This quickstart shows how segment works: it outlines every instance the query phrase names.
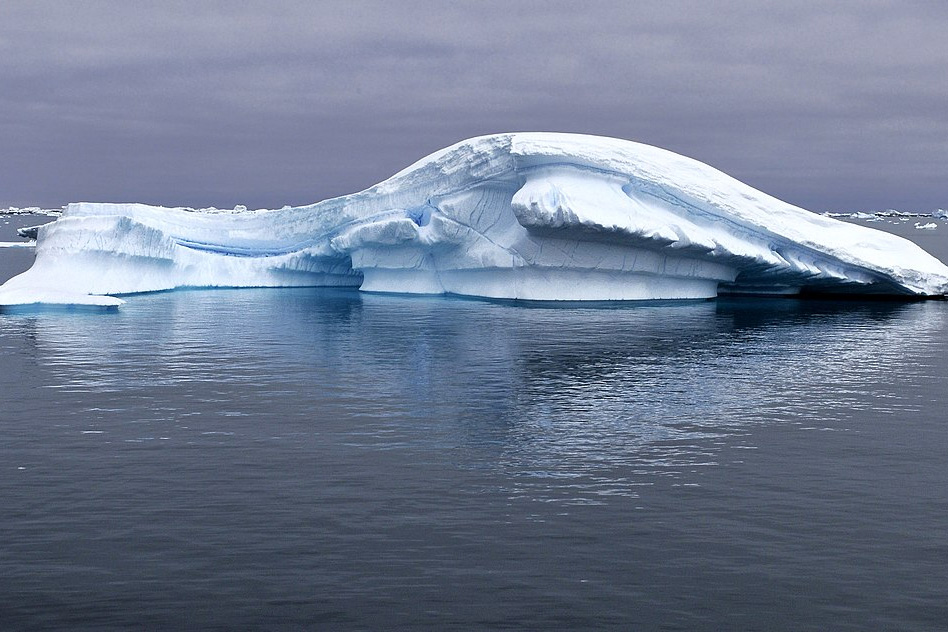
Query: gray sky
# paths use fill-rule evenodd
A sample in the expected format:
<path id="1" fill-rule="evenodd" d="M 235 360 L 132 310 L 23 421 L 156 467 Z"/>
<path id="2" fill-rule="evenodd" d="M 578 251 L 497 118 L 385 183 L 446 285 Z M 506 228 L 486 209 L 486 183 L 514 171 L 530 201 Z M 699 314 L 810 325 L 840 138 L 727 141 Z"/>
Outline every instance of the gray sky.
<path id="1" fill-rule="evenodd" d="M 432 151 L 470 136 L 503 131 L 542 130 L 594 133 L 651 143 L 705 161 L 770 194 L 814 210 L 931 209 L 948 205 L 948 2 L 907 0 L 692 2 L 661 1 L 307 2 L 280 1 L 174 2 L 1 0 L 0 5 L 0 205 L 60 205 L 70 201 L 137 201 L 170 205 L 275 207 L 305 203 L 366 188 Z"/>

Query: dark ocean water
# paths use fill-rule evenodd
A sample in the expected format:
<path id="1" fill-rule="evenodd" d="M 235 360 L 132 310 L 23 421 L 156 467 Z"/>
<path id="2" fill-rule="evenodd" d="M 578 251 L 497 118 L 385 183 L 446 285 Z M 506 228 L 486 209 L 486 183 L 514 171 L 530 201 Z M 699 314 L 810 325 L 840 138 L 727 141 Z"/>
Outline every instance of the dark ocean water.
<path id="1" fill-rule="evenodd" d="M 612 306 L 532 306 L 453 299 L 364 295 L 354 291 L 298 289 L 187 291 L 135 296 L 117 313 L 0 313 L 0 629 L 397 629 L 944 630 L 948 611 L 948 302 L 719 301 Z M 27 251 L 0 250 L 0 277 L 29 264 Z M 944 226 L 921 234 L 948 255 Z"/>

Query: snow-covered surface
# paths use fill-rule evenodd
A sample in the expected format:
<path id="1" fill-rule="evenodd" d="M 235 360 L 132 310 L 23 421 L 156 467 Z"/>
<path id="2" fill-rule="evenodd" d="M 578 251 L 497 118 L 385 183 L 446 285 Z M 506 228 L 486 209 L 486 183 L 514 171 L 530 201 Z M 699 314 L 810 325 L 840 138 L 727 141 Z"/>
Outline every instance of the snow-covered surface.
<path id="1" fill-rule="evenodd" d="M 88 301 L 112 305 L 113 295 L 186 287 L 223 287 L 350 285 L 369 291 L 421 293 L 538 300 L 601 300 L 707 298 L 722 292 L 792 294 L 800 291 L 931 296 L 948 292 L 948 268 L 914 244 L 896 236 L 812 213 L 764 194 L 703 163 L 651 146 L 610 138 L 554 133 L 517 133 L 473 138 L 434 153 L 368 190 L 306 206 L 269 210 L 200 211 L 133 204 L 70 204 L 58 220 L 39 229 L 34 267 L 0 287 L 0 304 Z"/>

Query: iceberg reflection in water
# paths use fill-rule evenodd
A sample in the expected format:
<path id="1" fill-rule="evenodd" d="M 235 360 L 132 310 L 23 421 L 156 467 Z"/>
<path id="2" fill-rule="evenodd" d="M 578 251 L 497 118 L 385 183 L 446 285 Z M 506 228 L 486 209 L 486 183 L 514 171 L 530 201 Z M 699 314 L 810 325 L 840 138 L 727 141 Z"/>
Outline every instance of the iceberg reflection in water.
<path id="1" fill-rule="evenodd" d="M 762 308 L 737 300 L 673 305 L 657 303 L 627 308 L 527 308 L 453 300 L 363 295 L 347 290 L 185 292 L 143 297 L 123 315 L 63 318 L 36 316 L 8 317 L 7 345 L 18 335 L 34 346 L 39 386 L 72 398 L 109 399 L 104 407 L 74 410 L 91 427 L 108 429 L 101 439 L 133 440 L 168 434 L 168 441 L 193 441 L 193 430 L 241 432 L 261 441 L 272 433 L 272 413 L 291 409 L 303 424 L 324 417 L 358 432 L 367 449 L 393 448 L 406 444 L 471 451 L 469 458 L 528 473 L 596 477 L 615 467 L 679 468 L 714 462 L 722 444 L 712 438 L 745 434 L 748 426 L 774 420 L 805 423 L 815 403 L 806 395 L 818 393 L 821 419 L 843 424 L 861 409 L 896 412 L 904 405 L 896 391 L 907 375 L 891 376 L 891 369 L 925 353 L 925 333 L 945 330 L 942 305 L 820 303 L 774 300 Z M 570 492 L 586 502 L 600 492 L 615 492 L 623 483 L 606 477 Z M 235 430 L 228 407 L 255 421 Z M 181 418 L 197 414 L 202 418 L 181 430 Z M 165 405 L 136 408 L 133 403 L 157 399 Z M 23 403 L 42 410 L 45 397 Z"/>
<path id="2" fill-rule="evenodd" d="M 7 622 L 128 626 L 145 619 L 167 627 L 270 624 L 397 628 L 526 625 L 542 628 L 669 624 L 692 629 L 773 615 L 773 629 L 828 626 L 844 603 L 856 628 L 893 620 L 903 629 L 922 629 L 945 614 L 939 591 L 948 578 L 938 555 L 948 479 L 941 467 L 948 304 L 942 303 L 877 303 L 738 300 L 612 307 L 575 305 L 526 307 L 478 301 L 362 294 L 350 289 L 191 291 L 146 295 L 109 314 L 6 314 L 0 320 L 0 349 L 8 370 L 0 374 L 4 405 L 0 503 L 9 508 L 0 524 L 4 553 L 4 617 Z"/>

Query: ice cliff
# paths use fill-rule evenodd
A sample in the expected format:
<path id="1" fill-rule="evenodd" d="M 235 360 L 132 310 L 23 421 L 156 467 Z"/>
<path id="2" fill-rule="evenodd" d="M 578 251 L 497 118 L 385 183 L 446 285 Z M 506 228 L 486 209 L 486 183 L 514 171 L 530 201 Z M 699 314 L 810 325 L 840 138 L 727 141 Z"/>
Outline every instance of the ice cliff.
<path id="1" fill-rule="evenodd" d="M 366 291 L 460 295 L 531 300 L 604 300 L 710 298 L 722 293 L 774 294 L 819 293 L 932 296 L 948 293 L 948 267 L 912 243 L 890 234 L 820 216 L 764 194 L 703 163 L 655 147 L 617 139 L 557 133 L 514 133 L 473 138 L 434 153 L 368 190 L 302 207 L 238 212 L 212 212 L 129 204 L 70 204 L 58 220 L 39 229 L 34 267 L 0 287 L 0 305 L 50 303 L 113 305 L 123 302 L 116 295 L 184 287 L 359 286 Z"/>

